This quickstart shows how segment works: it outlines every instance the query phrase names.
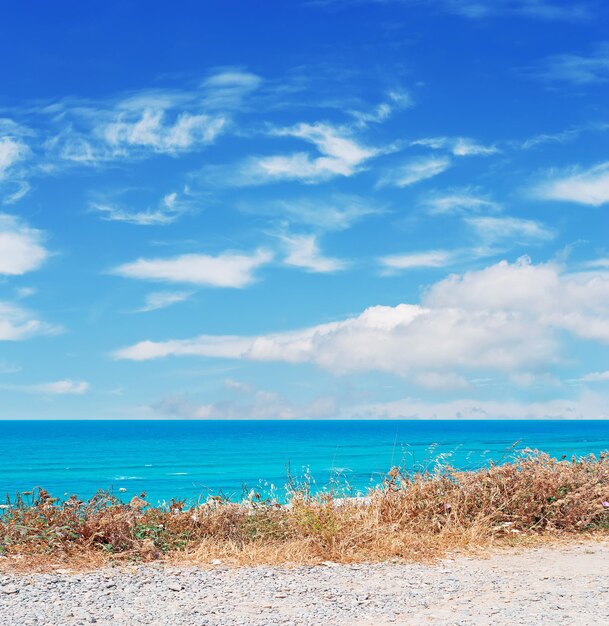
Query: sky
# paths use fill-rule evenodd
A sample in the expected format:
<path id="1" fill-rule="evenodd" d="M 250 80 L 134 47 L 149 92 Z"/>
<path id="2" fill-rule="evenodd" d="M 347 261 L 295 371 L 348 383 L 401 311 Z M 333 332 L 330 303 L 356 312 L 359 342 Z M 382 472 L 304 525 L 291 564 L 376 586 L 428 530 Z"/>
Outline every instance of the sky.
<path id="1" fill-rule="evenodd" d="M 33 2 L 3 3 L 0 30 L 0 208 L 0 419 L 608 418 L 609 411 L 609 6 L 596 0 L 361 0 L 154 2 L 128 0 Z"/>

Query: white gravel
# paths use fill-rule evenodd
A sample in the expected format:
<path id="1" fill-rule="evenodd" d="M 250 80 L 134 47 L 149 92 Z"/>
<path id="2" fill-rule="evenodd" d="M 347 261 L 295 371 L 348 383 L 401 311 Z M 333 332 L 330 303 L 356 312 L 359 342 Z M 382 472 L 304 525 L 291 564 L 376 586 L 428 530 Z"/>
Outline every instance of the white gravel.
<path id="1" fill-rule="evenodd" d="M 461 557 L 432 566 L 414 564 L 338 565 L 286 568 L 266 567 L 227 569 L 221 565 L 206 569 L 149 565 L 125 569 L 108 569 L 85 573 L 74 573 L 64 570 L 48 574 L 0 575 L 0 626 L 45 625 L 156 625 L 160 626 L 308 624 L 382 626 L 386 624 L 497 625 L 590 625 L 609 624 L 609 542 L 556 547 L 497 554 L 486 560 Z"/>

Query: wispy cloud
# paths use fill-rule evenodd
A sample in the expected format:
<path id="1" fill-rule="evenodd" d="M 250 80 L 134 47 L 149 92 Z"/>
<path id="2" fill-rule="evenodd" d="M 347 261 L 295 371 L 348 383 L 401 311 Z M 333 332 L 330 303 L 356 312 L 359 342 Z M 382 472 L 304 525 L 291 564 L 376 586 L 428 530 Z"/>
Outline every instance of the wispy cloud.
<path id="1" fill-rule="evenodd" d="M 0 182 L 7 177 L 10 171 L 16 164 L 25 159 L 29 152 L 29 148 L 26 144 L 11 137 L 5 137 L 0 137 Z"/>
<path id="2" fill-rule="evenodd" d="M 338 407 L 336 399 L 330 396 L 321 396 L 304 403 L 296 403 L 289 400 L 277 393 L 264 390 L 251 390 L 246 399 L 239 401 L 233 399 L 212 403 L 198 403 L 186 395 L 180 395 L 168 396 L 157 402 L 151 407 L 155 413 L 174 418 L 187 419 L 286 419 L 290 420 L 301 419 L 319 419 L 337 417 Z"/>
<path id="3" fill-rule="evenodd" d="M 609 161 L 587 169 L 576 168 L 549 176 L 547 180 L 533 188 L 533 194 L 537 197 L 542 199 L 566 201 L 593 206 L 599 206 L 609 202 Z"/>
<path id="4" fill-rule="evenodd" d="M 238 68 L 227 68 L 216 73 L 202 81 L 202 101 L 205 107 L 211 109 L 231 111 L 242 107 L 245 99 L 259 89 L 263 81 L 261 77 L 257 75 Z"/>
<path id="5" fill-rule="evenodd" d="M 5 204 L 9 204 L 19 201 L 29 190 L 29 184 L 26 180 L 26 172 L 25 163 L 31 156 L 31 150 L 25 140 L 33 133 L 28 129 L 7 118 L 0 118 L 0 189 L 2 193 L 1 201 Z"/>
<path id="6" fill-rule="evenodd" d="M 595 372 L 589 373 L 577 379 L 577 382 L 609 382 L 609 371 L 603 371 L 601 372 Z"/>
<path id="7" fill-rule="evenodd" d="M 421 146 L 428 147 L 435 150 L 445 150 L 458 157 L 477 156 L 490 156 L 501 151 L 495 146 L 486 146 L 466 137 L 430 137 L 411 141 L 410 146 Z"/>
<path id="8" fill-rule="evenodd" d="M 391 117 L 391 115 L 397 111 L 409 108 L 414 105 L 411 95 L 405 91 L 392 90 L 387 93 L 387 101 L 380 103 L 368 111 L 350 110 L 348 112 L 356 121 L 356 125 L 360 127 L 365 127 L 371 124 L 376 124 L 384 122 Z"/>
<path id="9" fill-rule="evenodd" d="M 485 245 L 490 245 L 508 240 L 512 241 L 516 240 L 525 241 L 546 241 L 554 238 L 555 234 L 553 230 L 537 221 L 533 220 L 510 217 L 475 216 L 477 217 L 464 217 L 464 222 L 474 229 Z"/>
<path id="10" fill-rule="evenodd" d="M 525 73 L 548 82 L 569 83 L 576 86 L 584 86 L 596 83 L 603 83 L 609 81 L 609 42 L 603 42 L 596 45 L 589 54 L 566 53 L 549 56 L 536 65 L 524 70 Z"/>
<path id="11" fill-rule="evenodd" d="M 103 220 L 124 222 L 137 225 L 148 226 L 166 225 L 174 222 L 180 217 L 194 208 L 188 189 L 183 192 L 172 192 L 164 196 L 155 208 L 148 208 L 144 210 L 134 210 L 113 202 L 92 202 L 90 206 L 95 211 L 100 212 Z"/>
<path id="12" fill-rule="evenodd" d="M 0 275 L 21 275 L 39 268 L 50 255 L 43 245 L 44 234 L 40 231 L 31 227 L 15 216 L 0 213 Z"/>
<path id="13" fill-rule="evenodd" d="M 52 325 L 37 319 L 33 313 L 21 307 L 9 302 L 4 302 L 0 301 L 0 341 L 18 341 L 41 335 L 54 335 L 61 332 L 61 327 Z"/>
<path id="14" fill-rule="evenodd" d="M 214 142 L 221 133 L 225 132 L 232 118 L 232 113 L 240 108 L 245 98 L 255 91 L 261 83 L 260 77 L 244 71 L 219 71 L 189 89 L 148 89 L 125 94 L 103 101 L 80 101 L 68 100 L 50 105 L 42 109 L 58 129 L 45 144 L 47 152 L 70 162 L 95 165 L 112 160 L 142 157 L 154 154 L 177 154 L 200 149 Z"/>
<path id="15" fill-rule="evenodd" d="M 370 4 L 380 4 L 391 2 L 409 7 L 414 6 L 425 6 L 451 14 L 474 20 L 481 20 L 490 18 L 511 16 L 549 21 L 577 21 L 589 18 L 592 14 L 589 3 L 583 2 L 572 2 L 566 3 L 555 0 L 310 0 L 309 4 L 317 6 L 349 7 L 355 2 Z"/>
<path id="16" fill-rule="evenodd" d="M 192 294 L 192 292 L 178 291 L 163 291 L 161 292 L 154 292 L 147 294 L 144 306 L 134 311 L 138 313 L 144 313 L 166 308 L 173 305 L 187 300 Z"/>
<path id="17" fill-rule="evenodd" d="M 340 259 L 324 256 L 321 251 L 316 236 L 311 234 L 307 235 L 282 234 L 280 237 L 281 242 L 287 254 L 283 260 L 284 264 L 316 273 L 331 273 L 345 269 L 349 264 L 345 261 Z"/>
<path id="18" fill-rule="evenodd" d="M 90 386 L 88 382 L 65 379 L 52 382 L 27 385 L 0 385 L 4 389 L 39 395 L 55 396 L 56 395 L 83 395 L 88 391 Z"/>
<path id="19" fill-rule="evenodd" d="M 466 187 L 458 189 L 451 189 L 447 191 L 435 191 L 421 198 L 420 202 L 430 215 L 465 215 L 473 213 L 496 213 L 501 210 L 501 206 L 483 195 L 475 188 Z"/>
<path id="20" fill-rule="evenodd" d="M 177 283 L 188 283 L 201 286 L 243 288 L 255 281 L 255 271 L 272 260 L 273 256 L 268 250 L 259 249 L 251 254 L 245 254 L 233 252 L 228 252 L 215 256 L 203 254 L 189 254 L 168 258 L 139 259 L 133 262 L 121 265 L 113 269 L 111 273 L 125 277 L 151 281 Z"/>
<path id="21" fill-rule="evenodd" d="M 293 127 L 274 129 L 271 134 L 278 137 L 290 137 L 302 140 L 315 145 L 321 156 L 314 156 L 309 153 L 303 152 L 255 158 L 249 161 L 242 172 L 244 176 L 244 182 L 267 182 L 275 180 L 299 180 L 310 183 L 320 182 L 338 176 L 349 177 L 358 172 L 366 161 L 379 154 L 379 150 L 362 145 L 352 136 L 348 129 L 340 128 L 323 123 L 311 124 L 304 123 Z"/>
<path id="22" fill-rule="evenodd" d="M 389 186 L 404 187 L 409 186 L 423 180 L 429 179 L 442 173 L 451 167 L 451 160 L 446 157 L 421 157 L 412 160 L 402 165 L 387 172 L 380 179 L 378 184 L 381 186 Z"/>
<path id="23" fill-rule="evenodd" d="M 259 202 L 255 204 L 243 204 L 239 207 L 242 212 L 266 216 L 290 223 L 307 226 L 319 231 L 337 231 L 349 229 L 357 222 L 367 217 L 384 213 L 385 209 L 374 202 L 360 196 L 347 194 L 337 194 L 325 195 L 315 197 L 300 197 L 267 202 Z"/>
<path id="24" fill-rule="evenodd" d="M 379 262 L 384 269 L 386 273 L 393 273 L 397 271 L 424 268 L 434 268 L 445 267 L 451 264 L 455 259 L 455 253 L 450 251 L 442 250 L 433 250 L 429 251 L 419 252 L 404 254 L 389 255 L 379 258 Z"/>
<path id="25" fill-rule="evenodd" d="M 296 139 L 313 145 L 318 152 L 301 151 L 265 156 L 255 156 L 249 157 L 235 164 L 205 167 L 203 171 L 203 177 L 206 182 L 219 186 L 253 186 L 285 181 L 296 181 L 306 184 L 317 184 L 338 177 L 351 177 L 363 170 L 367 161 L 390 149 L 368 147 L 357 139 L 353 127 L 320 123 L 303 123 L 288 127 L 272 128 L 265 134 L 270 137 Z"/>

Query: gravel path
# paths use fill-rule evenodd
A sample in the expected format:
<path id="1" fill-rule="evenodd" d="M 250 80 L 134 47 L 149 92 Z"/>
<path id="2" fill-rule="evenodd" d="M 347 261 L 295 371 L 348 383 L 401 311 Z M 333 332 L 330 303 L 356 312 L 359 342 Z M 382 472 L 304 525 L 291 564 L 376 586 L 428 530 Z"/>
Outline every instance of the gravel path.
<path id="1" fill-rule="evenodd" d="M 51 574 L 0 575 L 0 626 L 43 625 L 59 626 L 96 624 L 117 626 L 146 624 L 161 626 L 303 624 L 382 626 L 386 624 L 499 625 L 537 624 L 560 625 L 596 625 L 609 623 L 609 542 L 527 550 L 521 553 L 502 553 L 485 560 L 460 557 L 432 566 L 413 564 L 358 565 L 348 566 L 330 564 L 313 567 L 281 568 L 268 567 L 225 569 L 220 565 L 206 570 L 191 567 L 143 566 L 124 570 L 110 569 L 78 574 L 62 570 Z"/>

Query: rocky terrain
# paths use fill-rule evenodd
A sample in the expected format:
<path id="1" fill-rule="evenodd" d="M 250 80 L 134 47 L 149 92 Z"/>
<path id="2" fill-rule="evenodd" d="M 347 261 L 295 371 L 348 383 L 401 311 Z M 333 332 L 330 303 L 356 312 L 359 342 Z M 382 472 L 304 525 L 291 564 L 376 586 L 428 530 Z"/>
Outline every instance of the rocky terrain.
<path id="1" fill-rule="evenodd" d="M 203 625 L 332 624 L 380 626 L 384 624 L 501 625 L 587 625 L 607 623 L 609 612 L 609 542 L 539 548 L 517 552 L 500 552 L 487 559 L 461 557 L 445 560 L 435 565 L 410 564 L 340 565 L 329 563 L 313 567 L 263 567 L 231 569 L 217 562 L 206 568 L 147 565 L 80 573 L 62 570 L 41 574 L 0 574 L 0 626 L 129 625 L 188 626 Z"/>

